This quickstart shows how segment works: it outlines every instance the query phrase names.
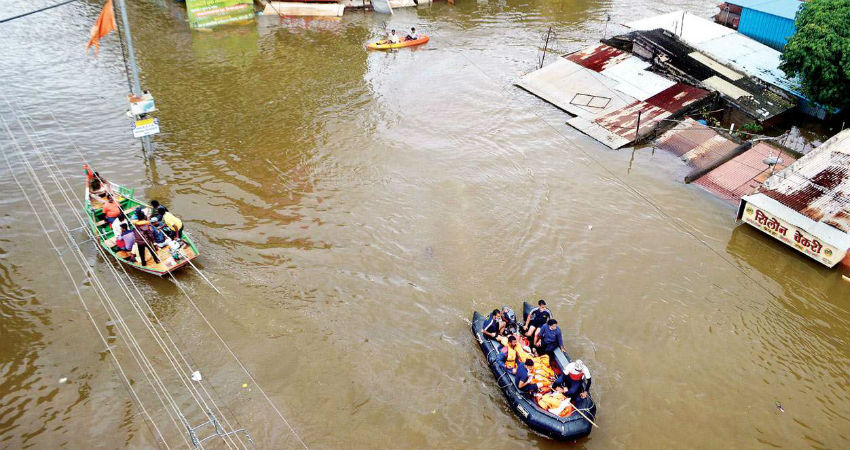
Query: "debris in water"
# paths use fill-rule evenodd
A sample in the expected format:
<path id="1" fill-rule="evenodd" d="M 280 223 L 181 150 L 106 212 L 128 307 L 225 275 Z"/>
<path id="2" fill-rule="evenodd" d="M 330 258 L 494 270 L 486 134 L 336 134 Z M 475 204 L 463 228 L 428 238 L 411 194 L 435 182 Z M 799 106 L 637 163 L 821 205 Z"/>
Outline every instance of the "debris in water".
<path id="1" fill-rule="evenodd" d="M 198 382 L 202 381 L 202 377 L 199 371 L 194 371 L 192 374 L 191 379 Z"/>
<path id="2" fill-rule="evenodd" d="M 592 225 L 588 225 L 587 229 L 589 230 L 589 231 L 593 229 L 593 226 Z"/>
<path id="3" fill-rule="evenodd" d="M 780 402 L 776 401 L 776 407 L 777 407 L 779 411 L 784 413 L 785 411 Z"/>
<path id="4" fill-rule="evenodd" d="M 63 377 L 59 379 L 59 383 L 61 384 L 65 384 L 68 381 L 67 377 Z"/>
<path id="5" fill-rule="evenodd" d="M 247 383 L 243 383 L 242 386 L 242 388 L 247 388 L 248 386 L 248 384 Z"/>

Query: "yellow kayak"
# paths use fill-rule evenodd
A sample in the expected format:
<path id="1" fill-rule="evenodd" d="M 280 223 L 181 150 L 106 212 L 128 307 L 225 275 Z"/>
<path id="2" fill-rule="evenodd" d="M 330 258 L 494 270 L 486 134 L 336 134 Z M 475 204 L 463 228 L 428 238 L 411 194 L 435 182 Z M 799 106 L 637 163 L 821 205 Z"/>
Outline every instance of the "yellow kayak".
<path id="1" fill-rule="evenodd" d="M 367 45 L 367 49 L 378 50 L 391 49 L 415 46 L 421 45 L 427 43 L 429 40 L 429 36 L 423 35 L 417 39 L 413 40 L 404 40 L 397 43 L 390 43 L 386 40 L 382 40 L 371 43 Z"/>

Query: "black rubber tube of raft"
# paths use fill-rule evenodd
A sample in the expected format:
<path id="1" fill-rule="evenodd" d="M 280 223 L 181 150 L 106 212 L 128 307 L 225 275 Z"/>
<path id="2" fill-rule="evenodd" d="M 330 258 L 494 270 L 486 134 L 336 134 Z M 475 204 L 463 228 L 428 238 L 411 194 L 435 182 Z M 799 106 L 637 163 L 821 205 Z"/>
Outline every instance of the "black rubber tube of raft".
<path id="1" fill-rule="evenodd" d="M 549 438 L 565 441 L 572 441 L 588 436 L 591 431 L 591 424 L 576 412 L 567 417 L 559 417 L 547 412 L 538 406 L 533 398 L 523 393 L 516 387 L 513 374 L 506 370 L 501 359 L 500 344 L 494 340 L 484 335 L 481 330 L 486 317 L 476 311 L 472 318 L 472 331 L 475 338 L 484 355 L 498 385 L 515 415 L 534 431 Z M 572 399 L 577 407 L 581 408 L 583 413 L 593 420 L 596 416 L 597 408 L 590 395 L 583 399 Z M 552 364 L 562 368 L 569 364 L 569 356 L 557 349 L 555 353 L 555 360 Z M 525 302 L 523 312 L 523 318 L 527 315 L 532 306 Z"/>

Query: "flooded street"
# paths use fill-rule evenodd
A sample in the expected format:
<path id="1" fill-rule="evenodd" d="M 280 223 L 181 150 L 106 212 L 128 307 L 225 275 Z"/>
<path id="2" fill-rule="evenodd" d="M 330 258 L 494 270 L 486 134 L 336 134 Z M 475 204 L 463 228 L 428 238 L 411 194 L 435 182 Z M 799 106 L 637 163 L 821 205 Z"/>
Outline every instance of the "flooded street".
<path id="1" fill-rule="evenodd" d="M 531 432 L 510 410 L 468 328 L 471 312 L 545 298 L 561 324 L 567 350 L 592 368 L 599 428 L 574 448 L 847 448 L 850 441 L 850 293 L 838 270 L 830 270 L 734 220 L 734 207 L 674 177 L 681 164 L 673 154 L 648 149 L 612 151 L 564 124 L 569 116 L 512 85 L 517 77 L 536 68 L 547 27 L 553 27 L 558 52 L 574 51 L 601 38 L 609 14 L 608 35 L 624 31 L 617 23 L 682 8 L 707 17 L 717 6 L 692 0 L 661 4 L 632 0 L 496 2 L 465 0 L 397 10 L 393 17 L 351 10 L 339 22 L 258 16 L 257 24 L 190 33 L 183 6 L 168 0 L 132 0 L 129 10 L 143 86 L 155 94 L 162 131 L 153 156 L 146 159 L 125 115 L 128 87 L 116 35 L 103 40 L 98 58 L 83 50 L 102 3 L 86 1 L 0 25 L 0 114 L 16 141 L 0 125 L 0 146 L 10 162 L 0 161 L 0 448 L 165 448 L 151 428 L 155 422 L 169 447 L 187 448 L 185 429 L 174 423 L 136 362 L 116 338 L 114 352 L 153 420 L 145 420 L 74 290 L 78 286 L 101 333 L 114 333 L 83 269 L 71 262 L 72 282 L 42 232 L 11 172 L 15 172 L 45 218 L 22 156 L 43 176 L 46 172 L 20 124 L 32 124 L 31 136 L 81 192 L 85 179 L 80 154 L 109 180 L 134 187 L 140 199 L 158 199 L 179 215 L 202 253 L 197 264 L 223 295 L 189 269 L 176 274 L 187 295 L 173 282 L 134 272 L 129 276 L 203 378 L 234 428 L 245 427 L 260 448 L 330 448 L 565 448 Z M 193 426 L 206 420 L 168 366 L 116 285 L 114 298 Z M 384 25 L 402 30 L 414 26 L 432 39 L 426 46 L 389 53 L 365 51 L 364 44 L 382 33 Z M 88 242 L 81 249 L 103 281 L 110 281 L 109 265 Z M 50 4 L 41 0 L 28 5 L 0 2 L 0 18 Z M 215 333 L 219 333 L 272 401 L 255 386 Z M 79 229 L 71 234 L 81 243 L 87 235 Z"/>

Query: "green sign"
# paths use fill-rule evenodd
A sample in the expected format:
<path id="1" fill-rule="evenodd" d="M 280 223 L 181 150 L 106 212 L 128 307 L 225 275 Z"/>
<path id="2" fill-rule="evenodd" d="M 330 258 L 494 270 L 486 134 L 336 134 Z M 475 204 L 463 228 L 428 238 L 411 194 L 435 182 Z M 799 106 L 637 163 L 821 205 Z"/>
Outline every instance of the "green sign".
<path id="1" fill-rule="evenodd" d="M 187 11 L 189 16 L 190 27 L 195 28 L 206 28 L 233 22 L 253 19 L 254 15 L 253 5 L 250 0 L 207 0 L 186 0 Z"/>

